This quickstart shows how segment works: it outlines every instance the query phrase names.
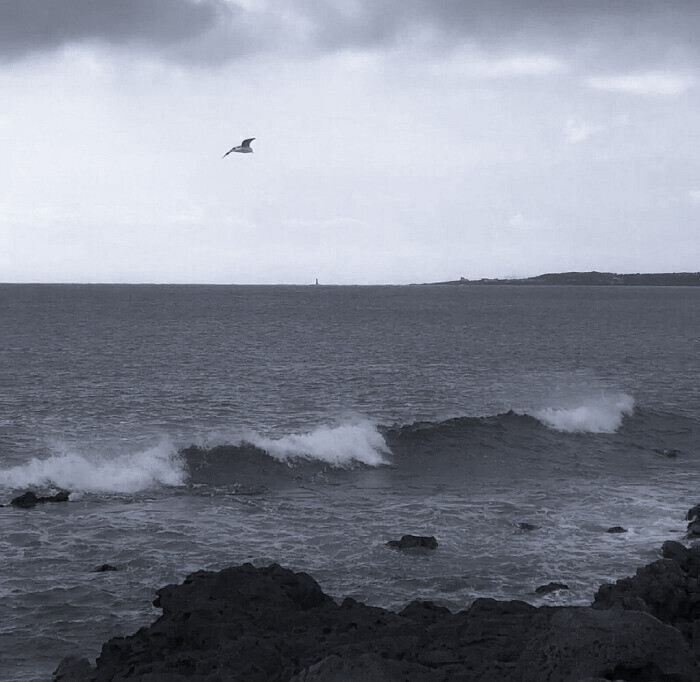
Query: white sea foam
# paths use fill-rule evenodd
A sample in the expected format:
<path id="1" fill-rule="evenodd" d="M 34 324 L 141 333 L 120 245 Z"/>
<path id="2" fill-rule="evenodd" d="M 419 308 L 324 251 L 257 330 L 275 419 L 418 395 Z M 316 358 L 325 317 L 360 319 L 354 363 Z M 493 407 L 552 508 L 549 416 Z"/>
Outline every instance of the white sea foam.
<path id="1" fill-rule="evenodd" d="M 533 416 L 550 428 L 564 432 L 607 433 L 614 433 L 620 426 L 624 416 L 632 416 L 634 409 L 634 399 L 630 396 L 622 393 L 610 395 L 601 394 L 600 397 L 583 399 L 576 404 L 559 407 L 550 407 L 543 409 L 524 412 Z"/>
<path id="2" fill-rule="evenodd" d="M 44 459 L 34 458 L 22 465 L 0 470 L 0 486 L 15 489 L 20 488 L 52 486 L 73 491 L 93 492 L 132 493 L 158 485 L 182 486 L 186 479 L 185 465 L 171 442 L 164 440 L 155 446 L 139 452 L 110 457 L 88 456 L 71 451 L 64 445 L 57 454 Z"/>
<path id="3" fill-rule="evenodd" d="M 391 452 L 375 425 L 365 421 L 355 423 L 345 424 L 336 427 L 322 426 L 309 433 L 286 435 L 276 439 L 263 437 L 257 434 L 249 434 L 245 439 L 280 460 L 299 458 L 321 460 L 337 467 L 345 467 L 357 463 L 375 466 L 388 463 L 384 456 Z"/>

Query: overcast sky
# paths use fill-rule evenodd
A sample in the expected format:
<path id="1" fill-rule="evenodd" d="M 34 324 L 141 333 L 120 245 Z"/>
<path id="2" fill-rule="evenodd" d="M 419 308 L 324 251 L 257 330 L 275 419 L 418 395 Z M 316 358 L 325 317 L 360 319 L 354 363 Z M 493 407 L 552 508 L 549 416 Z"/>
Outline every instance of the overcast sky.
<path id="1" fill-rule="evenodd" d="M 587 270 L 627 272 L 699 271 L 700 259 L 700 2 L 693 0 L 136 0 L 0 0 L 0 281 L 284 283 L 404 283 Z M 255 137 L 254 154 L 221 156 L 246 137 Z"/>

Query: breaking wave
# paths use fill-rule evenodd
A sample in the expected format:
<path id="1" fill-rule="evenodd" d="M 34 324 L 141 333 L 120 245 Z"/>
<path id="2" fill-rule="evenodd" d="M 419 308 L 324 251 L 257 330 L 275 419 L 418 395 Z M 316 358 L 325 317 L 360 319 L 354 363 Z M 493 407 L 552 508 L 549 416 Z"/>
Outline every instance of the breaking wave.
<path id="1" fill-rule="evenodd" d="M 251 435 L 247 441 L 280 461 L 287 461 L 300 458 L 318 460 L 339 468 L 362 464 L 369 466 L 376 466 L 388 463 L 384 456 L 391 453 L 383 437 L 377 429 L 376 425 L 364 421 L 358 423 L 341 425 L 336 427 L 322 426 L 309 433 L 286 435 L 276 439 L 262 437 L 256 434 Z"/>
<path id="2" fill-rule="evenodd" d="M 233 483 L 248 490 L 257 490 L 259 486 L 270 487 L 297 485 L 300 480 L 314 480 L 323 471 L 325 476 L 333 472 L 341 476 L 356 468 L 372 468 L 390 464 L 386 457 L 392 453 L 378 427 L 366 421 L 333 426 L 322 426 L 308 433 L 289 434 L 276 438 L 263 437 L 255 432 L 212 447 L 191 446 L 182 450 L 190 475 L 190 482 L 194 484 L 224 484 Z"/>
<path id="3" fill-rule="evenodd" d="M 542 409 L 521 410 L 483 417 L 460 417 L 443 421 L 381 426 L 366 420 L 316 428 L 307 432 L 286 434 L 275 438 L 251 432 L 210 447 L 191 446 L 180 450 L 167 438 L 150 448 L 131 453 L 113 456 L 86 454 L 64 445 L 53 455 L 44 459 L 34 458 L 21 465 L 0 469 L 0 487 L 12 489 L 56 487 L 73 491 L 104 493 L 134 493 L 154 487 L 206 483 L 249 482 L 253 485 L 269 481 L 287 482 L 333 470 L 339 473 L 357 468 L 374 468 L 386 465 L 423 467 L 428 460 L 432 465 L 442 460 L 445 466 L 452 456 L 461 459 L 465 453 L 561 452 L 564 442 L 555 440 L 558 434 L 609 434 L 618 431 L 624 418 L 634 413 L 634 398 L 625 394 L 615 394 Z"/>
<path id="4" fill-rule="evenodd" d="M 525 413 L 533 416 L 548 427 L 561 432 L 584 433 L 614 433 L 621 425 L 624 416 L 631 416 L 634 411 L 635 400 L 627 394 L 617 394 L 610 396 L 603 395 L 594 399 L 587 399 L 576 405 L 556 408 L 550 407 Z"/>
<path id="5" fill-rule="evenodd" d="M 625 416 L 633 416 L 635 400 L 627 394 L 616 394 L 611 396 L 602 395 L 596 398 L 585 398 L 569 402 L 557 407 L 518 409 L 491 416 L 469 417 L 458 417 L 437 422 L 416 422 L 407 425 L 391 427 L 385 431 L 392 437 L 405 438 L 420 434 L 436 433 L 446 438 L 458 438 L 464 440 L 477 440 L 482 443 L 494 443 L 508 441 L 515 446 L 530 438 L 539 431 L 542 438 L 553 432 L 569 433 L 610 434 L 618 430 Z"/>
<path id="6" fill-rule="evenodd" d="M 133 493 L 159 485 L 179 486 L 184 484 L 187 477 L 186 466 L 173 444 L 168 441 L 162 441 L 156 446 L 134 453 L 111 457 L 88 457 L 66 449 L 45 459 L 33 458 L 24 464 L 0 470 L 0 486 L 12 489 L 54 487 L 75 491 L 109 493 Z"/>

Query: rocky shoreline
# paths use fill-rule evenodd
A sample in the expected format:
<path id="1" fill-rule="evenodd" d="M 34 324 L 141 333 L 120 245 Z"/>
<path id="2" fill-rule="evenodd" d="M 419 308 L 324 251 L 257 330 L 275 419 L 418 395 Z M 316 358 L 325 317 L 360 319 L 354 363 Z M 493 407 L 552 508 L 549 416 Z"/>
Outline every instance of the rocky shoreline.
<path id="1" fill-rule="evenodd" d="M 477 599 L 469 609 L 455 613 L 428 601 L 413 601 L 398 613 L 366 605 L 347 597 L 338 605 L 307 573 L 294 572 L 275 564 L 259 569 L 248 563 L 216 572 L 200 571 L 189 575 L 181 585 L 169 585 L 158 590 L 154 604 L 163 610 L 162 617 L 130 636 L 114 638 L 105 643 L 94 667 L 87 659 L 65 657 L 53 675 L 56 682 L 103 682 L 114 680 L 138 680 L 145 682 L 209 681 L 350 682 L 468 680 L 528 682 L 598 680 L 624 680 L 640 682 L 694 682 L 700 679 L 700 548 L 669 541 L 662 546 L 662 558 L 638 569 L 635 575 L 601 587 L 589 607 L 533 606 L 525 602 Z M 689 537 L 698 521 L 699 506 L 689 511 Z"/>

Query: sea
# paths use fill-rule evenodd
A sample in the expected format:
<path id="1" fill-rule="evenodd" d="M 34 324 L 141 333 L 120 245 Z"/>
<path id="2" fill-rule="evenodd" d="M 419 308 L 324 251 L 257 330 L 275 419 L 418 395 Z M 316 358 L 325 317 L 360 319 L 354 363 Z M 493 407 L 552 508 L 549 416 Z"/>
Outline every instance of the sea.
<path id="1" fill-rule="evenodd" d="M 248 562 L 260 567 L 274 563 L 311 574 L 328 594 L 398 611 L 414 599 L 431 600 L 458 612 L 477 598 L 518 599 L 535 604 L 589 604 L 600 585 L 626 576 L 657 557 L 664 540 L 684 541 L 686 511 L 700 500 L 700 288 L 458 285 L 374 286 L 265 286 L 0 284 L 0 504 L 0 604 L 0 679 L 6 682 L 48 680 L 61 659 L 70 653 L 94 660 L 109 637 L 131 634 L 161 614 L 152 604 L 157 589 L 200 569 L 215 570 Z M 69 501 L 19 509 L 8 503 L 28 489 L 42 495 L 70 490 Z M 407 553 L 385 546 L 406 534 L 435 536 L 438 549 Z M 569 587 L 543 596 L 535 589 L 554 580 Z M 96 571 L 106 563 L 118 570 Z"/>

